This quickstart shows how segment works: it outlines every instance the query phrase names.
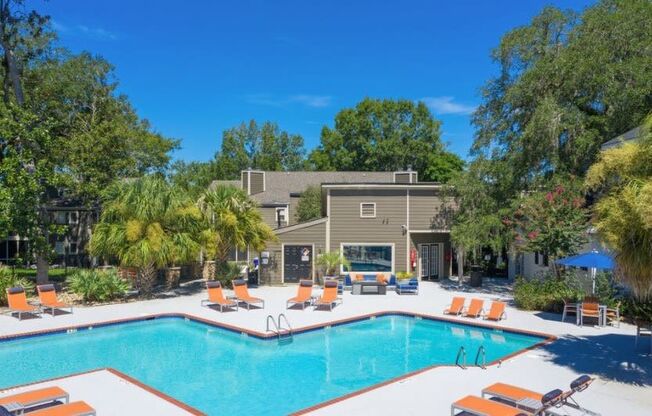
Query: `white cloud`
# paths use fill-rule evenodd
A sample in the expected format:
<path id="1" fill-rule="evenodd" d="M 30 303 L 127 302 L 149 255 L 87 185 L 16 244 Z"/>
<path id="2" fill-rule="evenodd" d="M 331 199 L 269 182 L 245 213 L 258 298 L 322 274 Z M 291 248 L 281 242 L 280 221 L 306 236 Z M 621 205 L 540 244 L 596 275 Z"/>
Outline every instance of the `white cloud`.
<path id="1" fill-rule="evenodd" d="M 425 97 L 420 99 L 437 114 L 443 115 L 446 114 L 451 114 L 468 115 L 474 112 L 476 108 L 475 106 L 454 102 L 454 97 L 448 96 L 441 96 L 439 97 Z"/>
<path id="2" fill-rule="evenodd" d="M 327 107 L 331 104 L 332 96 L 320 95 L 300 94 L 283 97 L 274 96 L 269 94 L 251 94 L 245 96 L 245 101 L 251 104 L 279 107 L 294 104 L 298 104 L 310 107 L 317 108 Z"/>
<path id="3" fill-rule="evenodd" d="M 114 33 L 99 27 L 91 27 L 84 25 L 76 25 L 74 26 L 65 24 L 59 21 L 52 20 L 52 28 L 57 32 L 86 37 L 98 40 L 115 40 L 119 37 Z"/>
<path id="4" fill-rule="evenodd" d="M 326 107 L 330 105 L 332 98 L 331 96 L 309 95 L 303 94 L 298 95 L 290 96 L 290 101 L 299 103 L 304 104 L 310 107 Z"/>

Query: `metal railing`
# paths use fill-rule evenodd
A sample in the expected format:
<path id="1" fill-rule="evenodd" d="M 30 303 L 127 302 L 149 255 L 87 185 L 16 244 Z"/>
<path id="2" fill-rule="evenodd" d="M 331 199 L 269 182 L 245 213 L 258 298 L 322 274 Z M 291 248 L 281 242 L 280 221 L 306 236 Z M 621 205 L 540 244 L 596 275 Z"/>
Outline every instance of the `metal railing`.
<path id="1" fill-rule="evenodd" d="M 291 337 L 293 336 L 293 331 L 291 326 L 286 316 L 282 313 L 280 313 L 275 321 L 274 317 L 272 315 L 268 315 L 266 319 L 266 332 L 274 332 L 279 340 L 284 335 Z M 285 326 L 284 328 L 282 324 L 283 319 Z M 272 327 L 270 327 L 270 322 L 272 323 Z"/>
<path id="2" fill-rule="evenodd" d="M 475 365 L 478 366 L 483 369 L 486 369 L 486 350 L 482 344 L 478 349 L 475 359 Z M 482 362 L 483 363 L 479 364 L 479 359 L 482 358 Z"/>
<path id="3" fill-rule="evenodd" d="M 456 356 L 455 365 L 458 366 L 463 369 L 466 369 L 466 351 L 464 347 L 465 346 L 461 346 L 458 351 Z M 461 357 L 462 359 L 462 364 L 459 363 Z"/>

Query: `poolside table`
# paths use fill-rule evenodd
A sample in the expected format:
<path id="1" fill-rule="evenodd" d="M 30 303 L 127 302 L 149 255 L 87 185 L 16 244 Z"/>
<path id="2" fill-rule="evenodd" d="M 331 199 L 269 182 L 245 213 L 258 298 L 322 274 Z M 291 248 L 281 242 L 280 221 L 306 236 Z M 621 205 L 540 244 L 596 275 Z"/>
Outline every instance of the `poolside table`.
<path id="1" fill-rule="evenodd" d="M 387 285 L 378 282 L 368 281 L 354 281 L 352 284 L 352 295 L 374 294 L 381 295 L 386 295 L 386 289 Z"/>

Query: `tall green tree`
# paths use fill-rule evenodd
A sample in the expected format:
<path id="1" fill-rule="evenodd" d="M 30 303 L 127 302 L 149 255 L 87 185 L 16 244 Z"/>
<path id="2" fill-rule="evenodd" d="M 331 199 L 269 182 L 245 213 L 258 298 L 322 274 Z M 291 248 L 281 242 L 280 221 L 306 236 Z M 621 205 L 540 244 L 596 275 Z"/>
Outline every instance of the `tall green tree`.
<path id="1" fill-rule="evenodd" d="M 409 166 L 421 173 L 420 180 L 444 181 L 450 178 L 451 172 L 460 170 L 463 163 L 457 157 L 446 151 L 441 141 L 440 122 L 435 119 L 425 104 L 421 102 L 415 103 L 409 100 L 381 100 L 366 98 L 354 107 L 342 110 L 335 116 L 335 128 L 323 127 L 321 134 L 321 143 L 309 156 L 310 165 L 316 170 L 325 170 L 392 171 L 405 169 Z"/>
<path id="2" fill-rule="evenodd" d="M 260 125 L 252 119 L 249 123 L 242 123 L 238 126 L 227 130 L 223 133 L 221 149 L 215 156 L 215 162 L 217 166 L 218 179 L 240 179 L 240 172 L 250 167 L 257 169 L 275 171 L 288 170 L 286 171 L 300 170 L 304 165 L 305 150 L 303 138 L 299 135 L 289 133 L 280 129 L 277 124 L 268 121 Z"/>
<path id="3" fill-rule="evenodd" d="M 322 209 L 321 190 L 320 186 L 310 186 L 303 191 L 297 204 L 296 213 L 295 213 L 297 222 L 304 222 L 320 218 Z"/>
<path id="4" fill-rule="evenodd" d="M 177 188 L 173 187 L 159 175 L 151 175 L 136 179 L 117 182 L 109 188 L 103 201 L 103 210 L 99 222 L 95 225 L 90 244 L 91 253 L 108 259 L 117 258 L 122 266 L 139 268 L 139 287 L 144 295 L 150 295 L 156 279 L 157 268 L 180 264 L 196 260 L 200 250 L 201 213 L 192 200 Z"/>
<path id="5" fill-rule="evenodd" d="M 601 0 L 580 14 L 547 7 L 527 25 L 512 30 L 505 35 L 491 56 L 499 67 L 498 75 L 489 80 L 482 91 L 483 101 L 472 119 L 477 131 L 472 150 L 475 155 L 485 155 L 505 171 L 503 186 L 514 196 L 539 180 L 554 173 L 566 173 L 581 177 L 594 161 L 603 142 L 637 125 L 652 106 L 652 56 L 649 52 L 652 47 L 652 3 L 647 0 Z"/>
<path id="6" fill-rule="evenodd" d="M 48 257 L 52 250 L 49 244 L 50 236 L 65 231 L 53 223 L 47 211 L 57 193 L 51 190 L 65 190 L 66 196 L 91 206 L 97 203 L 101 190 L 117 179 L 142 175 L 151 171 L 164 169 L 168 162 L 170 152 L 178 143 L 153 132 L 148 122 L 138 117 L 126 98 L 118 93 L 112 66 L 101 58 L 87 54 L 73 55 L 54 43 L 56 37 L 49 27 L 49 18 L 34 11 L 26 11 L 23 0 L 0 1 L 0 44 L 4 58 L 0 73 L 3 83 L 3 95 L 0 124 L 5 130 L 0 142 L 0 207 L 10 206 L 10 216 L 2 222 L 1 234 L 16 232 L 30 240 L 29 246 L 37 261 L 37 279 L 40 283 L 47 280 Z"/>
<path id="7" fill-rule="evenodd" d="M 652 115 L 644 125 L 644 135 L 638 143 L 628 143 L 601 152 L 599 159 L 590 169 L 587 175 L 586 184 L 596 195 L 598 201 L 594 208 L 594 223 L 598 231 L 615 255 L 617 266 L 617 275 L 631 288 L 636 297 L 644 301 L 652 298 Z"/>
<path id="8" fill-rule="evenodd" d="M 171 167 L 169 174 L 169 179 L 173 185 L 182 189 L 192 197 L 196 199 L 207 190 L 209 186 L 218 176 L 217 164 L 213 161 L 203 162 L 199 162 L 195 161 L 191 162 L 177 161 Z"/>
<path id="9" fill-rule="evenodd" d="M 263 220 L 255 201 L 248 197 L 245 191 L 235 187 L 222 185 L 206 191 L 200 198 L 197 204 L 203 215 L 204 223 L 204 230 L 201 235 L 207 257 L 215 260 L 219 269 L 224 269 L 232 249 L 244 250 L 248 248 L 258 251 L 264 249 L 267 241 L 276 241 L 276 237 L 273 231 Z"/>

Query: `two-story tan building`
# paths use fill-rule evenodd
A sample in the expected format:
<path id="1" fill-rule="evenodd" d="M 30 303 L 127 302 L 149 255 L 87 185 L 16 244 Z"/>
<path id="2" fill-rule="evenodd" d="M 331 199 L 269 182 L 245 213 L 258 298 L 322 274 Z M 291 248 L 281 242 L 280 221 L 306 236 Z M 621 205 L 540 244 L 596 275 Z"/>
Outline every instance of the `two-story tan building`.
<path id="1" fill-rule="evenodd" d="M 403 271 L 410 271 L 421 279 L 433 280 L 449 276 L 451 272 L 450 220 L 453 203 L 451 198 L 444 196 L 442 184 L 418 182 L 418 173 L 413 171 L 397 172 L 268 172 L 248 170 L 242 172 L 241 181 L 229 183 L 243 188 L 259 204 L 264 219 L 275 231 L 280 241 L 268 244 L 266 250 L 260 253 L 233 253 L 238 260 L 250 260 L 257 256 L 261 259 L 260 278 L 263 284 L 290 284 L 306 278 L 317 279 L 321 274 L 314 261 L 319 254 L 329 251 L 341 251 L 351 264 L 351 272 L 394 274 Z M 301 193 L 311 185 L 322 187 L 322 218 L 297 224 L 295 212 Z"/>

